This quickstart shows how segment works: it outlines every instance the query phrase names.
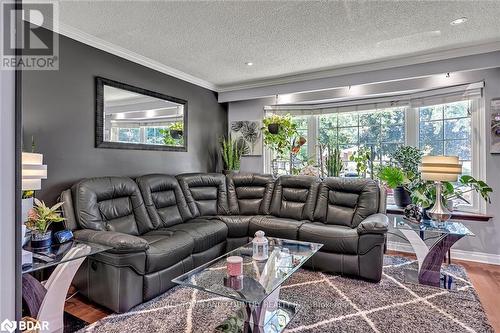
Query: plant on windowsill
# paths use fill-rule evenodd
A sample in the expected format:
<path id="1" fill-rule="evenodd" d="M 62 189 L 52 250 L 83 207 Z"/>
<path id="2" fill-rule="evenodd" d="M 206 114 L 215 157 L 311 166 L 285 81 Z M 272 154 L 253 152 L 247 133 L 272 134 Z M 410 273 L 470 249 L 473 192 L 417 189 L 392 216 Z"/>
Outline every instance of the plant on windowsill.
<path id="1" fill-rule="evenodd" d="M 471 205 L 470 201 L 465 198 L 465 194 L 473 191 L 480 194 L 483 199 L 488 203 L 491 203 L 490 194 L 494 190 L 482 180 L 477 180 L 473 177 L 468 175 L 464 175 L 459 178 L 457 187 L 449 182 L 442 182 L 443 194 L 443 204 L 447 205 L 449 209 L 453 209 L 453 201 L 458 200 Z M 418 181 L 411 189 L 411 196 L 413 203 L 417 204 L 425 209 L 431 207 L 434 203 L 436 199 L 436 191 L 435 184 L 430 181 Z"/>
<path id="2" fill-rule="evenodd" d="M 399 207 L 403 208 L 412 203 L 411 194 L 415 185 L 420 179 L 420 175 L 418 170 L 418 166 L 421 162 L 424 153 L 418 148 L 411 146 L 400 146 L 390 155 L 391 161 L 390 165 L 400 168 L 408 181 L 406 184 L 396 186 L 393 190 L 395 204 Z"/>
<path id="3" fill-rule="evenodd" d="M 242 156 L 245 152 L 245 146 L 244 142 L 240 145 L 237 140 L 235 140 L 230 137 L 226 138 L 222 138 L 220 141 L 220 151 L 222 158 L 224 166 L 223 174 L 227 174 L 239 171 L 240 167 L 241 159 Z"/>
<path id="4" fill-rule="evenodd" d="M 176 122 L 169 126 L 169 131 L 172 138 L 178 140 L 182 138 L 183 134 L 183 123 L 181 122 Z"/>
<path id="5" fill-rule="evenodd" d="M 46 206 L 44 202 L 34 198 L 35 207 L 30 210 L 28 214 L 28 219 L 25 226 L 32 231 L 31 236 L 31 247 L 34 249 L 43 249 L 51 246 L 52 240 L 52 231 L 48 230 L 49 226 L 53 223 L 61 222 L 65 220 L 61 215 L 59 209 L 62 205 L 62 202 L 58 203 L 51 207 Z"/>
<path id="6" fill-rule="evenodd" d="M 331 145 L 327 145 L 327 155 L 325 160 L 327 175 L 329 177 L 339 177 L 341 172 L 342 172 L 344 165 L 344 163 L 341 158 L 340 150 L 338 146 L 332 149 Z"/>
<path id="7" fill-rule="evenodd" d="M 370 148 L 366 147 L 360 147 L 359 150 L 354 152 L 349 158 L 350 161 L 355 162 L 356 166 L 356 170 L 358 177 L 366 178 L 368 170 L 370 169 L 371 178 L 373 176 L 373 172 L 372 153 Z"/>

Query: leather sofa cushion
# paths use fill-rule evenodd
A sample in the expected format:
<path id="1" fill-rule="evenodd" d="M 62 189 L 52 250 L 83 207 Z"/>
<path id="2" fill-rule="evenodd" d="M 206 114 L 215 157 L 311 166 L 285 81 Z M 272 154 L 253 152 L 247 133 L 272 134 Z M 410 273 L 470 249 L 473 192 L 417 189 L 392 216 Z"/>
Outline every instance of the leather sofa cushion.
<path id="1" fill-rule="evenodd" d="M 176 231 L 180 232 L 181 231 L 187 233 L 194 241 L 193 254 L 207 250 L 216 245 L 226 240 L 228 233 L 228 227 L 222 222 L 215 219 L 207 219 L 197 218 L 162 230 Z"/>
<path id="2" fill-rule="evenodd" d="M 316 177 L 310 176 L 280 176 L 276 182 L 270 208 L 271 215 L 284 218 L 288 218 L 298 220 L 312 220 L 317 195 L 318 181 Z"/>
<path id="3" fill-rule="evenodd" d="M 229 207 L 231 214 L 238 215 L 268 215 L 274 186 L 274 182 L 272 176 L 249 173 L 235 173 L 227 176 L 228 196 Z"/>
<path id="4" fill-rule="evenodd" d="M 191 214 L 183 193 L 176 178 L 172 176 L 160 174 L 152 174 L 139 177 L 136 181 L 142 193 L 147 210 L 153 224 L 156 228 L 161 227 L 166 227 L 181 223 L 191 218 Z"/>
<path id="5" fill-rule="evenodd" d="M 162 232 L 157 232 L 153 231 L 145 234 L 139 237 L 148 242 L 149 248 L 146 252 L 146 273 L 152 273 L 174 265 L 180 261 L 190 256 L 194 247 L 194 239 L 187 234 L 188 233 L 168 231 L 163 230 Z"/>
<path id="6" fill-rule="evenodd" d="M 139 189 L 137 185 L 132 179 L 125 177 L 102 177 L 100 178 L 91 178 L 83 180 L 73 186 L 72 190 L 73 202 L 75 210 L 75 215 L 78 223 L 82 228 L 105 231 L 114 231 L 134 235 L 139 235 L 154 229 L 153 225 L 148 215 Z"/>
<path id="7" fill-rule="evenodd" d="M 273 237 L 288 239 L 297 240 L 299 227 L 307 221 L 298 221 L 294 219 L 274 217 L 272 216 L 257 216 L 251 218 L 249 225 L 249 236 L 253 237 L 258 230 L 261 230 L 265 232 L 266 236 Z"/>
<path id="8" fill-rule="evenodd" d="M 356 228 L 344 227 L 346 226 L 329 225 L 319 222 L 313 222 L 311 223 L 306 223 L 301 226 L 298 232 L 299 236 L 298 239 L 302 241 L 314 242 L 323 244 L 321 251 L 330 253 L 351 254 L 357 254 L 359 236 Z"/>
<path id="9" fill-rule="evenodd" d="M 229 210 L 227 200 L 226 178 L 223 174 L 210 173 L 206 174 L 198 173 L 192 173 L 188 174 L 183 174 L 176 176 L 190 210 L 192 217 L 207 216 L 213 216 L 219 214 L 227 214 Z"/>
<path id="10" fill-rule="evenodd" d="M 355 227 L 363 220 L 369 216 L 378 212 L 379 208 L 379 187 L 375 181 L 368 179 L 327 178 L 320 184 L 317 202 L 314 214 L 314 221 L 319 221 L 327 224 L 348 226 L 349 227 Z"/>
<path id="11" fill-rule="evenodd" d="M 243 237 L 248 236 L 249 225 L 250 221 L 254 216 L 235 215 L 227 216 L 222 216 L 217 216 L 217 220 L 218 219 L 225 223 L 228 229 L 228 237 L 232 238 L 237 237 Z"/>

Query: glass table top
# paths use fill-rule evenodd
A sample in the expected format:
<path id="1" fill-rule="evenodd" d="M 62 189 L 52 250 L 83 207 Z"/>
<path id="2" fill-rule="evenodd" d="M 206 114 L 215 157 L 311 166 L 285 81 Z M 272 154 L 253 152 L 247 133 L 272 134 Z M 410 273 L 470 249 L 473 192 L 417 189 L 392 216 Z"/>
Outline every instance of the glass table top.
<path id="1" fill-rule="evenodd" d="M 22 272 L 23 274 L 32 272 L 73 260 L 75 260 L 99 253 L 112 249 L 113 248 L 93 243 L 79 241 L 77 240 L 73 240 L 62 244 L 54 244 L 49 248 L 42 250 L 33 251 L 29 246 L 25 246 L 24 250 L 32 252 L 33 256 L 33 263 L 30 265 L 23 265 Z"/>
<path id="2" fill-rule="evenodd" d="M 252 259 L 253 250 L 251 242 L 174 279 L 174 283 L 195 288 L 221 296 L 247 303 L 260 304 L 323 246 L 322 244 L 297 241 L 269 237 L 269 258 L 264 261 L 257 261 Z M 228 277 L 226 267 L 226 259 L 230 256 L 241 256 L 243 260 L 243 274 L 238 277 Z M 290 257 L 284 251 L 285 247 L 289 251 Z"/>
<path id="3" fill-rule="evenodd" d="M 394 228 L 396 229 L 413 230 L 417 232 L 427 232 L 435 234 L 450 234 L 454 235 L 475 236 L 468 228 L 461 223 L 457 222 L 449 221 L 444 223 L 443 226 L 439 225 L 435 222 L 430 220 L 423 220 L 419 223 L 413 221 L 402 217 L 394 217 Z"/>

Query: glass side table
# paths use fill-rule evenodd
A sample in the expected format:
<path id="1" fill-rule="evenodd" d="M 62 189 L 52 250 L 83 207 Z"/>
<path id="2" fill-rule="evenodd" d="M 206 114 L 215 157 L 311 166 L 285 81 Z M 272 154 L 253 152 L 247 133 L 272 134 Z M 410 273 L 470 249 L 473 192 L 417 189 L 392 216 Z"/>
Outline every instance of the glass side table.
<path id="1" fill-rule="evenodd" d="M 74 240 L 63 244 L 54 245 L 42 251 L 32 251 L 29 246 L 24 249 L 33 253 L 33 263 L 29 266 L 23 266 L 22 288 L 23 300 L 27 307 L 30 316 L 37 319 L 40 323 L 42 328 L 39 332 L 62 332 L 64 327 L 63 319 L 66 296 L 74 276 L 86 257 L 109 250 L 111 247 L 103 246 L 98 244 L 83 242 Z M 52 266 L 56 266 L 53 272 L 50 276 L 47 281 L 41 282 L 36 279 L 29 273 L 44 269 Z"/>
<path id="2" fill-rule="evenodd" d="M 448 221 L 444 226 L 440 227 L 432 221 L 428 220 L 424 220 L 419 223 L 413 222 L 401 217 L 394 217 L 394 228 L 400 231 L 410 243 L 417 257 L 418 268 L 407 268 L 405 271 L 405 281 L 449 289 L 455 289 L 455 282 L 453 277 L 441 271 L 441 267 L 446 255 L 451 247 L 459 240 L 465 236 L 474 236 L 474 234 L 466 227 L 461 223 Z M 429 247 L 426 241 L 433 241 Z"/>

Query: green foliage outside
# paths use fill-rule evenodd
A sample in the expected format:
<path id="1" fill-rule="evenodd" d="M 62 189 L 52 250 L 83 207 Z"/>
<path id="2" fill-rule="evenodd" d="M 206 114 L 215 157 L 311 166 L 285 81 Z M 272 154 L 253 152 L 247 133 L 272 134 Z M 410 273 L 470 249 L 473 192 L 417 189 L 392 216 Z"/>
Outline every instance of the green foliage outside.
<path id="1" fill-rule="evenodd" d="M 349 158 L 350 161 L 355 162 L 356 166 L 356 170 L 359 177 L 366 178 L 368 169 L 369 169 L 372 158 L 371 153 L 371 149 L 367 147 L 359 147 L 358 151 L 355 151 Z"/>

